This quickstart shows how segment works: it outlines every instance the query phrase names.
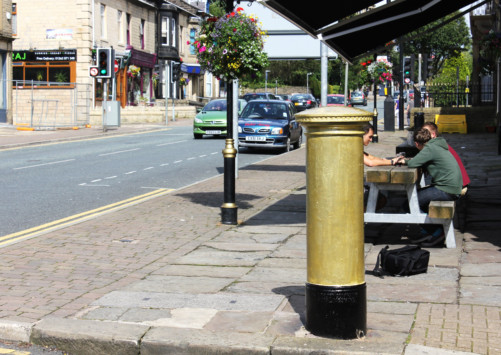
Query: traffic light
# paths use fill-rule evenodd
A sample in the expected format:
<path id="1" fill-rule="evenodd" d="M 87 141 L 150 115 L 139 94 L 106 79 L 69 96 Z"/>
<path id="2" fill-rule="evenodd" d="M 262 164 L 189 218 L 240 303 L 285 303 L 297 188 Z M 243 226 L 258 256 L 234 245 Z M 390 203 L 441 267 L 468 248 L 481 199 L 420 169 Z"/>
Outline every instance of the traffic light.
<path id="1" fill-rule="evenodd" d="M 404 57 L 404 63 L 403 70 L 404 82 L 406 83 L 410 83 L 411 79 L 411 57 Z"/>
<path id="2" fill-rule="evenodd" d="M 179 62 L 172 62 L 172 82 L 175 82 L 179 80 L 181 75 L 181 63 Z"/>
<path id="3" fill-rule="evenodd" d="M 97 59 L 98 73 L 97 78 L 111 78 L 113 75 L 114 51 L 110 48 L 97 48 Z"/>
<path id="4" fill-rule="evenodd" d="M 427 77 L 431 77 L 433 73 L 433 60 L 434 56 L 432 55 L 428 55 L 426 59 L 426 65 L 427 73 Z"/>

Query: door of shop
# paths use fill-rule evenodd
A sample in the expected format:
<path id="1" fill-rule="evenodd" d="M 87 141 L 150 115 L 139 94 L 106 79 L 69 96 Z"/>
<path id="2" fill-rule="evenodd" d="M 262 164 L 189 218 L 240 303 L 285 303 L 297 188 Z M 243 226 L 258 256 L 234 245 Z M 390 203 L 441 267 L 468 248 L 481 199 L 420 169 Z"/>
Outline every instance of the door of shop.
<path id="1" fill-rule="evenodd" d="M 116 78 L 116 100 L 119 101 L 122 108 L 125 108 L 127 103 L 127 77 L 125 69 L 122 68 L 115 74 Z"/>

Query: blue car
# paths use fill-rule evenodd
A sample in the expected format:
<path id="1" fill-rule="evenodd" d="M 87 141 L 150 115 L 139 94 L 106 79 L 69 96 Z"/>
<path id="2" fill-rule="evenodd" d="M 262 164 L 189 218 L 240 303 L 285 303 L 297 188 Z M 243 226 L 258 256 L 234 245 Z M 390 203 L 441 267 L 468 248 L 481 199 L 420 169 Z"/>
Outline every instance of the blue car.
<path id="1" fill-rule="evenodd" d="M 298 148 L 302 145 L 302 126 L 295 119 L 296 110 L 292 103 L 281 100 L 256 100 L 248 102 L 239 118 L 238 125 L 238 143 L 239 147 L 255 148 L 267 148 L 278 149 L 286 152 L 291 150 L 291 147 Z"/>

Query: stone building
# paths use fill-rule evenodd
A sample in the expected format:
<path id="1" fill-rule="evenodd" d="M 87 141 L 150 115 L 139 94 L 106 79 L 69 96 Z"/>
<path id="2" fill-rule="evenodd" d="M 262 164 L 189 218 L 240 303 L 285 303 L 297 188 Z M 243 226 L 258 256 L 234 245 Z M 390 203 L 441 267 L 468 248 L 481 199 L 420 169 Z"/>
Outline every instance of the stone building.
<path id="1" fill-rule="evenodd" d="M 0 3 L 0 80 L 0 123 L 12 122 L 12 83 L 11 78 L 12 74 L 11 67 L 11 61 L 12 43 L 13 39 L 12 35 L 16 27 L 16 9 L 10 0 L 2 0 Z"/>
<path id="2" fill-rule="evenodd" d="M 57 126 L 79 126 L 87 124 L 99 124 L 101 120 L 101 102 L 115 99 L 120 102 L 122 122 L 127 121 L 127 117 L 151 122 L 162 121 L 165 116 L 164 93 L 166 86 L 169 98 L 197 100 L 205 96 L 218 96 L 219 88 L 214 86 L 217 82 L 201 71 L 187 43 L 188 39 L 198 31 L 198 19 L 203 10 L 182 1 L 140 0 L 70 0 L 57 1 L 35 0 L 14 0 L 12 7 L 16 9 L 17 30 L 14 34 L 13 55 L 14 116 L 13 123 L 43 128 Z M 90 69 L 95 63 L 97 48 L 113 48 L 117 59 L 115 80 L 96 78 L 90 75 Z M 171 62 L 179 62 L 182 58 L 181 75 L 184 79 L 179 82 L 171 82 Z M 180 107 L 175 115 L 182 113 L 184 109 Z M 191 113 L 196 111 L 193 107 L 186 110 Z M 136 112 L 141 107 L 141 113 Z"/>

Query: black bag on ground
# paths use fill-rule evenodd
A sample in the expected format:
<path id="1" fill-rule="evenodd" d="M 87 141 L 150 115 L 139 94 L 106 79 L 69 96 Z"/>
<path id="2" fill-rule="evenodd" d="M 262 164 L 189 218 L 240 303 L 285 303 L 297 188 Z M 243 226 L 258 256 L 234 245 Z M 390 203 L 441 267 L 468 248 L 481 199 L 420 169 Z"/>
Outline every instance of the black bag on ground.
<path id="1" fill-rule="evenodd" d="M 419 246 L 410 245 L 397 249 L 389 250 L 389 246 L 384 247 L 379 253 L 373 273 L 377 276 L 381 276 L 385 274 L 400 276 L 408 276 L 427 272 L 430 253 L 426 250 L 421 249 Z"/>

